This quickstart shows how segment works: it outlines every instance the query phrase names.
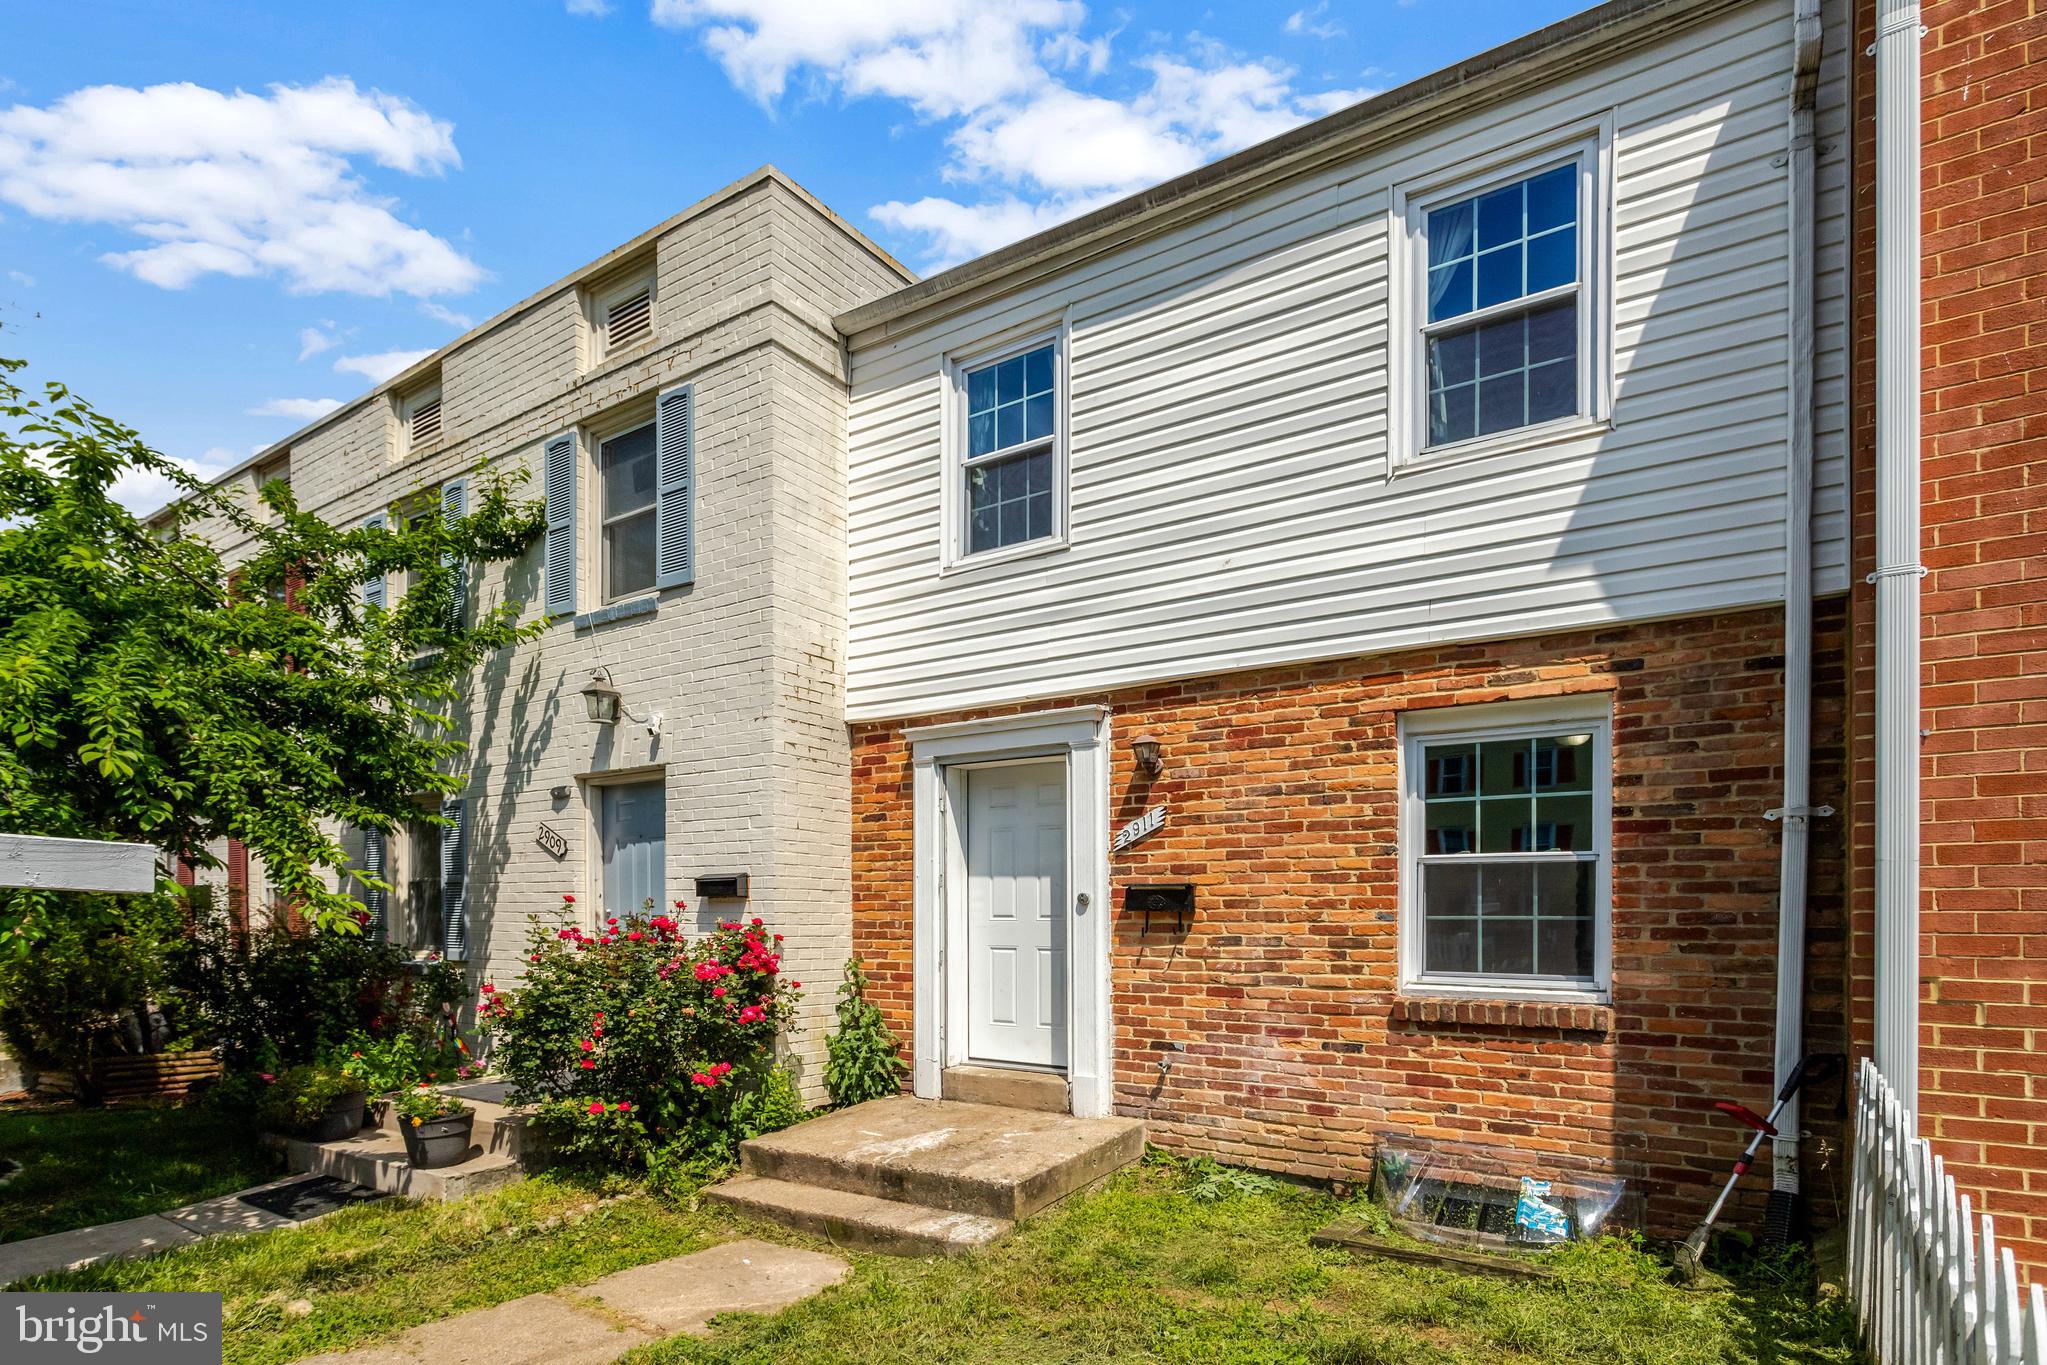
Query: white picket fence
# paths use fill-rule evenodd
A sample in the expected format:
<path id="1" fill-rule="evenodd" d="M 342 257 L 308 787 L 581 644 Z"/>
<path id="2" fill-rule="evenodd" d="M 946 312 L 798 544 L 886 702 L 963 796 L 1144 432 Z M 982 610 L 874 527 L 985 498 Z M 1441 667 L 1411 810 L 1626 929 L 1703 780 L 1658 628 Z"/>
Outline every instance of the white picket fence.
<path id="1" fill-rule="evenodd" d="M 2037 1283 L 2024 1293 L 2011 1250 L 1998 1248 L 1991 1216 L 1974 1217 L 1970 1201 L 1916 1131 L 1915 1122 L 1873 1063 L 1865 1058 L 1861 1069 L 1855 1130 L 1848 1279 L 1864 1343 L 1878 1365 L 2047 1365 L 2047 1295 Z"/>

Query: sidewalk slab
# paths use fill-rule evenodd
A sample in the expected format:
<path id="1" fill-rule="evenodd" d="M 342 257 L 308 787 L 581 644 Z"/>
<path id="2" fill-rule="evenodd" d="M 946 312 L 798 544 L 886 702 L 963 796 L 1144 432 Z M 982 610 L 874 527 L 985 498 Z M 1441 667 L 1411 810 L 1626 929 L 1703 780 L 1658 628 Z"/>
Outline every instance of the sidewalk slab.
<path id="1" fill-rule="evenodd" d="M 115 1260 L 149 1255 L 198 1240 L 201 1234 L 155 1213 L 108 1224 L 98 1225 L 0 1245 L 0 1286 L 32 1276 L 81 1268 Z"/>
<path id="2" fill-rule="evenodd" d="M 618 1272 L 575 1291 L 656 1330 L 661 1336 L 704 1333 L 711 1318 L 720 1313 L 776 1311 L 840 1282 L 851 1272 L 849 1264 L 837 1256 L 748 1239 L 722 1244 L 695 1253 Z"/>
<path id="3" fill-rule="evenodd" d="M 421 1361 L 437 1365 L 600 1365 L 656 1338 L 651 1333 L 612 1321 L 546 1294 L 536 1294 L 413 1328 L 389 1343 L 310 1358 L 299 1365 L 420 1365 Z"/>

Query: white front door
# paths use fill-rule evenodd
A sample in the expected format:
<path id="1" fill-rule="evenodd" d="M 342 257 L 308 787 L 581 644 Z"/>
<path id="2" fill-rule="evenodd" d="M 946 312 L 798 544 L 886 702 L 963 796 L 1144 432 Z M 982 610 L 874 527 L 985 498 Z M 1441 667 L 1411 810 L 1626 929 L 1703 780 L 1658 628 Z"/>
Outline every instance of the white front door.
<path id="1" fill-rule="evenodd" d="M 966 769 L 963 843 L 967 890 L 969 1057 L 976 1060 L 1065 1068 L 1068 1060 L 1066 762 L 1052 758 Z"/>

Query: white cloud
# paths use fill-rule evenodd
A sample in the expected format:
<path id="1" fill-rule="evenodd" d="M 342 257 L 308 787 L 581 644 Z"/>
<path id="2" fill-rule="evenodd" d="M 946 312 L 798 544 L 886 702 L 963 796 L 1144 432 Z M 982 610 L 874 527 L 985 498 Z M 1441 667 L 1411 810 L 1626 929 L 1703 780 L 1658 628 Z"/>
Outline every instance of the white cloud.
<path id="1" fill-rule="evenodd" d="M 1012 196 L 970 205 L 942 197 L 926 197 L 912 202 L 890 201 L 869 210 L 874 219 L 893 230 L 919 234 L 928 240 L 933 260 L 950 263 L 981 255 L 1078 215 L 1095 205 L 1093 200 L 1029 202 Z"/>
<path id="2" fill-rule="evenodd" d="M 424 315 L 452 326 L 459 331 L 466 331 L 474 326 L 474 320 L 470 315 L 451 309 L 431 301 L 423 301 L 420 305 L 420 310 Z"/>
<path id="3" fill-rule="evenodd" d="M 613 7 L 609 0 L 566 0 L 566 10 L 572 15 L 584 17 L 602 17 L 609 14 Z"/>
<path id="4" fill-rule="evenodd" d="M 298 358 L 301 362 L 340 345 L 341 338 L 337 333 L 332 322 L 323 321 L 318 327 L 302 328 L 298 335 L 300 346 Z"/>
<path id="5" fill-rule="evenodd" d="M 9 269 L 7 273 L 9 280 L 23 287 L 33 287 L 36 283 L 35 278 L 29 274 L 18 269 Z"/>
<path id="6" fill-rule="evenodd" d="M 189 83 L 81 89 L 44 108 L 19 105 L 0 111 L 0 198 L 37 217 L 125 228 L 151 245 L 104 255 L 101 259 L 163 288 L 182 288 L 209 274 L 279 277 L 291 290 L 424 295 L 465 292 L 483 278 L 482 270 L 447 241 L 396 216 L 392 200 L 374 193 L 358 171 L 363 162 L 408 175 L 437 175 L 460 164 L 450 126 L 409 101 L 331 77 L 310 86 L 272 85 L 267 95 L 217 91 Z"/>
<path id="7" fill-rule="evenodd" d="M 302 422 L 314 420 L 324 416 L 342 406 L 341 400 L 326 398 L 279 398 L 269 400 L 248 410 L 248 414 L 254 416 L 275 416 L 288 417 Z"/>
<path id="8" fill-rule="evenodd" d="M 143 514 L 154 512 L 179 496 L 180 490 L 167 476 L 153 471 L 129 469 L 116 479 L 108 491 L 114 499 L 132 512 Z M 172 462 L 203 481 L 215 479 L 246 457 L 224 447 L 213 447 L 195 459 L 174 458 Z"/>
<path id="9" fill-rule="evenodd" d="M 1076 0 L 1010 0 L 993 6 L 980 0 L 796 0 L 652 0 L 654 21 L 678 29 L 702 29 L 704 44 L 739 88 L 765 105 L 783 95 L 791 74 L 807 68 L 853 95 L 881 95 L 908 101 L 925 117 L 953 117 L 1029 89 L 1043 78 L 1033 39 L 1040 32 L 1064 33 L 1079 28 L 1086 11 Z"/>
<path id="10" fill-rule="evenodd" d="M 653 16 L 663 25 L 700 31 L 704 45 L 738 87 L 770 108 L 798 81 L 808 90 L 901 100 L 924 120 L 949 124 L 944 178 L 979 190 L 974 197 L 890 201 L 869 211 L 884 226 L 925 238 L 927 266 L 948 265 L 1229 153 L 1362 97 L 1360 91 L 1301 92 L 1293 69 L 1274 60 L 1243 58 L 1197 36 L 1135 60 L 1124 72 L 1112 71 L 1110 34 L 1089 32 L 1086 7 L 1074 0 L 832 0 L 653 0 Z"/>
<path id="11" fill-rule="evenodd" d="M 432 353 L 432 348 L 416 350 L 403 350 L 342 356 L 334 360 L 333 367 L 336 372 L 361 374 L 375 384 L 381 383 Z"/>
<path id="12" fill-rule="evenodd" d="M 1312 8 L 1296 11 L 1288 16 L 1281 27 L 1287 35 L 1310 37 L 1327 40 L 1343 36 L 1348 32 L 1343 24 L 1333 19 L 1324 19 L 1329 7 L 1328 0 L 1319 0 Z"/>

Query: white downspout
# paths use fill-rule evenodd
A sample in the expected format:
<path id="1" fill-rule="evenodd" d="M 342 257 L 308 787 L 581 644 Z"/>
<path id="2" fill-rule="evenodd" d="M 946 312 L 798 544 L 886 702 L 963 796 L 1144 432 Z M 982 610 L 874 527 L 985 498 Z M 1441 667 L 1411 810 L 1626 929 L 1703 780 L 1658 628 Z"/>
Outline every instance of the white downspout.
<path id="1" fill-rule="evenodd" d="M 1877 0 L 1876 68 L 1876 527 L 1875 756 L 1876 948 L 1874 966 L 1874 1059 L 1904 1107 L 1916 1115 L 1918 1087 L 1920 832 L 1920 486 L 1920 140 L 1921 136 L 1920 9 L 1915 0 Z"/>
<path id="2" fill-rule="evenodd" d="M 1773 1093 L 1780 1090 L 1802 1056 L 1808 857 L 1811 818 L 1832 808 L 1809 806 L 1812 666 L 1812 495 L 1814 451 L 1815 281 L 1816 256 L 1815 113 L 1823 36 L 1820 0 L 1795 0 L 1793 30 L 1793 85 L 1790 104 L 1787 166 L 1789 219 L 1789 340 L 1787 481 L 1785 506 L 1783 768 L 1782 807 L 1768 814 L 1782 819 Z M 1800 1105 L 1796 1095 L 1787 1102 L 1776 1124 L 1781 1135 L 1773 1143 L 1773 1226 L 1787 1226 L 1799 1188 Z"/>

